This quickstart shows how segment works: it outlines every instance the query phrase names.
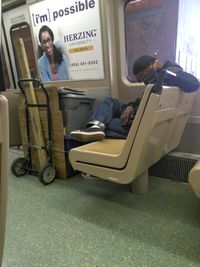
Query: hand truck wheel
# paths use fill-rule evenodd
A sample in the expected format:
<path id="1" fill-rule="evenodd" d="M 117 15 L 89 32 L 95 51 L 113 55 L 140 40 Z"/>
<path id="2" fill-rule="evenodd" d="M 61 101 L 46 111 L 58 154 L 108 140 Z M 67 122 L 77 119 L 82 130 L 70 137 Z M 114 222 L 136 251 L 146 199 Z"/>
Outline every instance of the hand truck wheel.
<path id="1" fill-rule="evenodd" d="M 52 165 L 53 164 L 48 163 L 42 167 L 39 172 L 38 175 L 40 182 L 44 184 L 45 185 L 49 184 L 53 182 L 56 174 L 56 170 L 55 169 Z"/>
<path id="2" fill-rule="evenodd" d="M 26 174 L 28 170 L 28 162 L 25 158 L 21 157 L 16 159 L 12 162 L 11 166 L 11 170 L 12 174 L 16 176 L 17 177 L 18 177 L 22 176 Z"/>

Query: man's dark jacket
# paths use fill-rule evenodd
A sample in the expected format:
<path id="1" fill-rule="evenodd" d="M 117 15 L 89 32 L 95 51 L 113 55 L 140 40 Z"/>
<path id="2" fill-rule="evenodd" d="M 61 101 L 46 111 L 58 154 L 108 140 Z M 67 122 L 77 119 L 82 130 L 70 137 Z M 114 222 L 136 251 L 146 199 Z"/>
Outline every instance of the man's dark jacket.
<path id="1" fill-rule="evenodd" d="M 199 88 L 200 84 L 198 79 L 191 74 L 184 71 L 183 71 L 182 67 L 175 62 L 171 61 L 167 61 L 162 67 L 162 68 L 158 70 L 154 78 L 152 78 L 149 82 L 149 84 L 155 84 L 158 80 L 163 72 L 165 70 L 169 71 L 175 74 L 176 75 L 166 73 L 163 78 L 162 83 L 164 85 L 171 86 L 175 86 L 179 87 L 183 91 L 188 93 L 196 91 Z M 134 115 L 135 115 L 139 105 L 140 101 L 139 99 L 136 99 L 136 101 L 128 103 L 127 106 L 131 105 L 134 109 Z"/>
<path id="2" fill-rule="evenodd" d="M 167 70 L 177 75 L 171 75 L 166 73 L 166 74 L 163 80 L 163 85 L 173 86 L 177 86 L 178 87 L 182 90 L 189 93 L 195 91 L 199 88 L 200 85 L 198 79 L 191 74 L 184 71 L 183 71 L 182 67 L 175 62 L 169 61 L 167 61 L 162 67 L 160 70 L 157 74 L 157 79 L 149 82 L 150 83 L 155 83 L 159 77 L 159 72 L 160 74 L 163 70 Z"/>

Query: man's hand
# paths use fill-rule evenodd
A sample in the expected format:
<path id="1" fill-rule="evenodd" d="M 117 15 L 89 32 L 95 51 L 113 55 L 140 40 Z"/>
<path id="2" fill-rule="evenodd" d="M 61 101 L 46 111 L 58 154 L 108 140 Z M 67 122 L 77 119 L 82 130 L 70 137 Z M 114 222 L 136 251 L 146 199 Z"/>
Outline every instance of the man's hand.
<path id="1" fill-rule="evenodd" d="M 121 115 L 120 120 L 121 118 L 121 123 L 122 125 L 126 125 L 128 123 L 129 119 L 133 113 L 134 110 L 132 106 L 127 106 L 126 108 Z"/>

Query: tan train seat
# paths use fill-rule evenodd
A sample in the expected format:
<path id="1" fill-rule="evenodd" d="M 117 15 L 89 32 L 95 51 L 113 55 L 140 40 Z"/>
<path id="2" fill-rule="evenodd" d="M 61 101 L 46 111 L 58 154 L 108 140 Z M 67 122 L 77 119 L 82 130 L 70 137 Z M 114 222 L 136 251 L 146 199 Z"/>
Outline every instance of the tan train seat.
<path id="1" fill-rule="evenodd" d="M 1 163 L 0 170 L 0 267 L 2 261 L 4 244 L 5 232 L 6 217 L 7 195 L 7 188 L 8 166 L 8 161 L 9 139 L 9 135 L 8 114 L 8 104 L 7 100 L 4 96 L 0 95 L 0 165 Z"/>
<path id="2" fill-rule="evenodd" d="M 10 131 L 9 136 L 9 145 L 12 146 L 18 146 L 22 144 L 20 131 L 19 114 L 18 110 L 19 108 L 19 90 L 15 89 L 9 89 L 4 92 L 1 92 L 1 94 L 5 96 L 8 100 L 9 118 L 9 127 Z"/>
<path id="3" fill-rule="evenodd" d="M 193 103 L 194 98 L 196 93 L 185 93 L 176 87 L 171 87 L 163 86 L 160 94 L 151 92 L 152 85 L 148 85 L 145 89 L 139 108 L 126 140 L 112 139 L 105 139 L 101 141 L 88 144 L 72 149 L 69 153 L 69 159 L 74 169 L 82 172 L 118 183 L 123 184 L 127 184 L 132 183 L 132 190 L 138 193 L 142 193 L 146 192 L 148 183 L 148 168 L 170 151 L 176 148 L 179 143 L 181 137 Z"/>
<path id="4" fill-rule="evenodd" d="M 189 174 L 188 179 L 189 183 L 197 197 L 200 198 L 200 160 L 199 160 L 190 171 Z"/>

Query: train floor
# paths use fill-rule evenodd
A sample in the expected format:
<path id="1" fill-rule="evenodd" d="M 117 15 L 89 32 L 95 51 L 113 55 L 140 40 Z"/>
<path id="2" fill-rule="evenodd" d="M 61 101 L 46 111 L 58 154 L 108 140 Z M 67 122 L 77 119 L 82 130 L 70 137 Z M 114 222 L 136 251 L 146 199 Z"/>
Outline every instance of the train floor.
<path id="1" fill-rule="evenodd" d="M 39 182 L 37 177 L 28 175 L 18 178 L 12 175 L 9 170 L 8 185 L 8 204 L 6 237 L 3 263 L 3 267 L 59 267 L 70 266 L 97 267 L 156 266 L 200 266 L 200 201 L 196 197 L 188 184 L 150 176 L 149 191 L 146 195 L 135 195 L 129 192 L 129 187 L 116 184 L 96 178 L 92 179 L 87 179 L 79 175 L 67 180 L 56 179 L 52 184 L 45 186 Z M 21 156 L 21 152 L 10 148 L 10 163 L 17 157 Z"/>

